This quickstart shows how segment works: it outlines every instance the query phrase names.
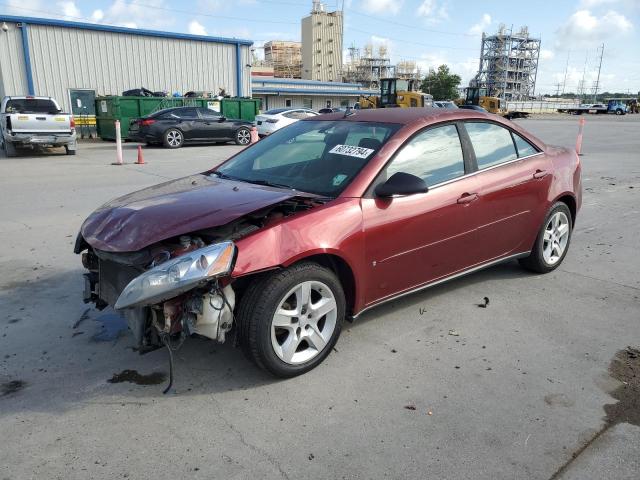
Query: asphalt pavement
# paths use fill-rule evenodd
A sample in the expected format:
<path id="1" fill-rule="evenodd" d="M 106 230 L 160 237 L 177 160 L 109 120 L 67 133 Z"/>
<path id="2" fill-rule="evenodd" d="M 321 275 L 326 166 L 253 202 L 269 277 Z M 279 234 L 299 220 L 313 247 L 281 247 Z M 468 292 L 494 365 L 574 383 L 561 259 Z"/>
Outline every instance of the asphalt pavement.
<path id="1" fill-rule="evenodd" d="M 116 167 L 113 142 L 82 142 L 76 156 L 25 153 L 18 158 L 0 159 L 0 479 L 218 479 L 273 478 L 296 479 L 637 479 L 640 468 L 640 407 L 638 402 L 640 362 L 633 348 L 640 347 L 640 142 L 640 115 L 587 117 L 583 147 L 584 201 L 567 258 L 561 267 L 548 275 L 533 275 L 511 262 L 403 298 L 370 311 L 345 328 L 334 352 L 314 372 L 289 380 L 276 380 L 253 366 L 231 342 L 222 345 L 190 338 L 177 354 L 174 391 L 163 395 L 169 365 L 165 349 L 141 356 L 132 350 L 132 338 L 110 309 L 99 312 L 82 303 L 82 269 L 79 257 L 71 252 L 82 219 L 105 201 L 131 191 L 209 168 L 238 150 L 234 145 L 197 146 L 180 149 L 144 148 L 146 165 L 135 165 L 136 144 L 125 144 L 125 165 Z M 578 118 L 559 115 L 516 121 L 548 143 L 575 146 Z M 491 299 L 487 308 L 478 308 L 484 297 Z"/>

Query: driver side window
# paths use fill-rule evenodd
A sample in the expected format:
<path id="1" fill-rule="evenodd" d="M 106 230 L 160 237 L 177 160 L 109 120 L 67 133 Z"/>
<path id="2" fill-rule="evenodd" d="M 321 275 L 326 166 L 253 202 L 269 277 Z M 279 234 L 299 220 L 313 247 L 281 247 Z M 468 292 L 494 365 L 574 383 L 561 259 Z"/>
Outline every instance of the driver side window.
<path id="1" fill-rule="evenodd" d="M 456 125 L 446 125 L 439 127 L 431 128 L 420 133 L 413 138 L 401 148 L 387 168 L 387 178 L 398 172 L 408 173 L 422 178 L 429 187 L 463 176 L 465 172 L 463 152 Z"/>

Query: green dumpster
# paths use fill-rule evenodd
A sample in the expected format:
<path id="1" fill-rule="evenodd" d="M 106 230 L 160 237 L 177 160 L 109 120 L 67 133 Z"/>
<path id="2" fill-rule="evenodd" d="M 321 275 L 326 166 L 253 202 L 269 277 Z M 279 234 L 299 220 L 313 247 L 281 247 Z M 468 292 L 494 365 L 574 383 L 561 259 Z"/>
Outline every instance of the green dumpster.
<path id="1" fill-rule="evenodd" d="M 260 100 L 247 98 L 225 98 L 218 100 L 210 98 L 158 97 L 112 96 L 96 97 L 96 126 L 99 137 L 104 140 L 115 140 L 115 121 L 120 120 L 121 135 L 123 139 L 127 138 L 131 120 L 144 116 L 161 109 L 184 106 L 192 106 L 212 109 L 218 111 L 227 118 L 254 121 L 260 107 Z"/>

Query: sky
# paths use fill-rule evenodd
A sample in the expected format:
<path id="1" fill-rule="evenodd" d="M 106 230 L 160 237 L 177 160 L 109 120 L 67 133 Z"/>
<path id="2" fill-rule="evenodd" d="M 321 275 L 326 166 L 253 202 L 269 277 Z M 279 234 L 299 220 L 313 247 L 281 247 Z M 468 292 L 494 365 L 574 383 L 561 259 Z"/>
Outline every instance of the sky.
<path id="1" fill-rule="evenodd" d="M 511 0 L 326 0 L 329 12 L 342 7 L 344 11 L 344 51 L 346 60 L 349 47 L 386 46 L 393 63 L 402 60 L 416 61 L 423 72 L 446 63 L 454 73 L 461 75 L 464 86 L 477 73 L 482 32 L 494 34 L 501 24 L 516 31 L 526 25 L 531 34 L 541 38 L 541 51 L 535 93 L 555 93 L 559 91 L 577 91 L 583 77 L 586 90 L 590 92 L 596 79 L 600 55 L 600 47 L 604 43 L 600 91 L 640 92 L 640 0 L 550 0 L 518 2 Z M 300 19 L 310 13 L 312 0 L 103 0 L 0 0 L 0 13 L 25 16 L 54 18 L 194 34 L 244 38 L 254 41 L 259 55 L 263 42 L 271 40 L 300 40 Z"/>

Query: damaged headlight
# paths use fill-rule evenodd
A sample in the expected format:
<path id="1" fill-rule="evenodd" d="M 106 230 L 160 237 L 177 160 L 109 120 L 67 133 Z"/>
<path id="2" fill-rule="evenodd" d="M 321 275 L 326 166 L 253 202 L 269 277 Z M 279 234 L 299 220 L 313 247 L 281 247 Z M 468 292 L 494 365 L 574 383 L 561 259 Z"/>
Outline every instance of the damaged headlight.
<path id="1" fill-rule="evenodd" d="M 199 284 L 231 273 L 236 253 L 236 246 L 231 242 L 227 241 L 194 250 L 183 255 L 165 262 L 147 271 L 135 278 L 128 284 L 120 295 L 114 308 L 118 309 L 155 304 L 174 297 L 195 287 Z"/>

